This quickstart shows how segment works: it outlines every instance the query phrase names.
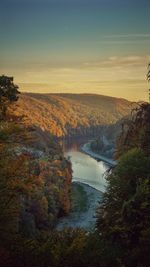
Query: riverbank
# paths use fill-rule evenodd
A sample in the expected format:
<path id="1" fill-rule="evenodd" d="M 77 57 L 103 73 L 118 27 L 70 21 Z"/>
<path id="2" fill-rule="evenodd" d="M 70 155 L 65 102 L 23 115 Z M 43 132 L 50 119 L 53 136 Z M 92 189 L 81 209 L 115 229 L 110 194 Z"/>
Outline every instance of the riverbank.
<path id="1" fill-rule="evenodd" d="M 82 151 L 95 159 L 98 160 L 102 161 L 113 167 L 114 166 L 118 165 L 117 164 L 117 161 L 113 160 L 109 158 L 106 158 L 106 157 L 99 154 L 95 152 L 91 151 L 90 146 L 90 142 L 87 143 L 80 147 L 81 151 Z"/>
<path id="2" fill-rule="evenodd" d="M 57 230 L 61 230 L 65 228 L 83 228 L 90 231 L 95 228 L 96 218 L 96 209 L 103 198 L 103 193 L 96 189 L 86 184 L 79 182 L 75 182 L 75 180 L 72 184 L 71 199 L 72 197 L 72 205 L 70 214 L 66 217 L 61 218 L 57 226 Z"/>
<path id="3" fill-rule="evenodd" d="M 90 155 L 81 149 L 81 143 L 77 144 L 78 143 L 73 143 L 65 153 L 66 158 L 70 160 L 72 164 L 73 176 L 72 188 L 71 193 L 71 210 L 68 216 L 59 219 L 59 222 L 56 227 L 57 230 L 61 230 L 65 228 L 82 228 L 88 231 L 92 231 L 95 227 L 96 221 L 96 210 L 98 206 L 102 203 L 103 198 L 103 194 L 106 189 L 105 173 L 109 167 L 101 161 L 99 163 L 94 156 Z"/>

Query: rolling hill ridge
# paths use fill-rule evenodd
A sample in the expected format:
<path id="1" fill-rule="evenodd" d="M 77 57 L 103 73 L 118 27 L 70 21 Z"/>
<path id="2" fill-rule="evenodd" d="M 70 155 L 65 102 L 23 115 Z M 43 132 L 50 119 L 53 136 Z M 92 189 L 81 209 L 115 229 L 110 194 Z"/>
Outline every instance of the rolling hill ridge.
<path id="1" fill-rule="evenodd" d="M 37 126 L 41 128 L 45 131 L 50 132 L 53 136 L 58 137 L 65 137 L 88 136 L 94 136 L 98 135 L 101 130 L 102 126 L 104 126 L 116 123 L 118 120 L 130 113 L 132 107 L 131 102 L 124 99 L 92 94 L 42 94 L 26 93 L 21 95 L 18 103 L 14 107 L 14 112 L 18 115 L 24 116 L 30 123 Z"/>

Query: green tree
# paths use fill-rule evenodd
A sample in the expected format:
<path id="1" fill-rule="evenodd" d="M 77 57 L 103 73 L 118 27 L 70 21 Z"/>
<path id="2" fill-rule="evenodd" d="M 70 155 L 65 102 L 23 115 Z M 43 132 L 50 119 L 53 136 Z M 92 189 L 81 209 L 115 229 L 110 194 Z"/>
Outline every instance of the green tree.
<path id="1" fill-rule="evenodd" d="M 4 117 L 5 117 L 7 109 L 7 108 L 9 105 L 11 103 L 18 100 L 18 95 L 20 92 L 18 90 L 19 87 L 13 83 L 13 77 L 9 77 L 4 75 L 1 76 L 0 77 L 0 110 L 2 119 Z"/>
<path id="2" fill-rule="evenodd" d="M 117 246 L 120 253 L 118 259 L 120 263 L 117 266 L 135 267 L 140 266 L 144 267 L 149 266 L 150 256 L 148 252 L 150 249 L 150 176 L 150 150 L 149 133 L 150 104 L 146 103 L 142 103 L 136 110 L 130 121 L 128 121 L 127 127 L 123 132 L 119 141 L 118 152 L 118 164 L 108 177 L 108 186 L 107 191 L 104 197 L 104 201 L 103 206 L 99 208 L 97 216 L 97 225 L 101 238 L 106 241 L 111 243 L 112 247 Z"/>

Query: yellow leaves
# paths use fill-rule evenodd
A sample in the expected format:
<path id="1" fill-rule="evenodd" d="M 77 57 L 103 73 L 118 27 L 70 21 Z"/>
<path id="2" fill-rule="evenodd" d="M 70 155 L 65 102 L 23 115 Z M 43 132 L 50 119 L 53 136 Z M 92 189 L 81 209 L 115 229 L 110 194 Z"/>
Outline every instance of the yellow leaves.
<path id="1" fill-rule="evenodd" d="M 45 122 L 37 121 L 43 128 L 43 130 L 36 126 L 32 126 L 32 117 L 31 120 L 27 122 L 21 121 L 20 122 L 16 121 L 8 122 L 3 126 L 4 136 L 7 132 L 7 139 L 4 138 L 0 143 L 0 177 L 3 177 L 6 189 L 17 199 L 17 204 L 20 209 L 20 214 L 16 215 L 24 217 L 18 218 L 18 222 L 25 219 L 27 215 L 27 220 L 38 229 L 47 229 L 50 225 L 52 227 L 61 209 L 66 214 L 69 211 L 70 201 L 68 192 L 70 187 L 71 181 L 69 172 L 67 172 L 68 166 L 66 163 L 62 169 L 63 157 L 62 152 L 59 145 L 53 140 L 53 136 L 45 132 Z M 58 133 L 57 123 L 55 121 L 54 126 L 57 133 Z M 39 112 L 35 113 L 36 115 L 39 116 Z M 49 117 L 46 122 L 49 123 Z M 29 222 L 25 221 L 25 225 Z M 68 175 L 70 179 L 67 179 Z"/>
<path id="2" fill-rule="evenodd" d="M 38 126 L 45 131 L 52 133 L 54 136 L 61 137 L 70 134 L 74 135 L 78 132 L 80 127 L 89 129 L 94 126 L 104 124 L 113 123 L 123 116 L 129 114 L 131 108 L 128 101 L 122 100 L 117 100 L 114 98 L 105 97 L 96 95 L 58 95 L 41 95 L 35 94 L 29 95 L 21 95 L 14 114 L 25 115 L 26 117 L 26 123 L 33 124 Z M 81 135 L 82 128 L 80 133 Z"/>

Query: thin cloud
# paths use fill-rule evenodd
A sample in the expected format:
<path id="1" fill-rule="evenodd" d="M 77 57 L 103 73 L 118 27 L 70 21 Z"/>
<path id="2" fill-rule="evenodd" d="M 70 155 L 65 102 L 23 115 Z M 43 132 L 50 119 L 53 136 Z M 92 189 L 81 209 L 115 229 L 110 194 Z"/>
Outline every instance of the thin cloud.
<path id="1" fill-rule="evenodd" d="M 142 67 L 147 65 L 150 60 L 150 55 L 141 56 L 135 55 L 131 55 L 127 56 L 121 57 L 116 56 L 112 56 L 108 58 L 103 60 L 93 61 L 84 62 L 83 64 L 85 68 L 92 68 L 97 67 L 101 68 L 106 67 L 118 67 L 133 66 Z"/>
<path id="2" fill-rule="evenodd" d="M 126 38 L 124 39 L 129 38 L 150 38 L 150 33 L 135 33 L 137 34 L 134 33 L 132 34 L 118 34 L 106 35 L 102 37 L 104 38 L 109 39 L 113 38 L 111 39 L 116 38 L 124 38 L 122 39 Z"/>

